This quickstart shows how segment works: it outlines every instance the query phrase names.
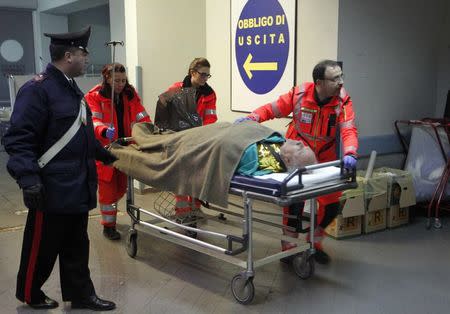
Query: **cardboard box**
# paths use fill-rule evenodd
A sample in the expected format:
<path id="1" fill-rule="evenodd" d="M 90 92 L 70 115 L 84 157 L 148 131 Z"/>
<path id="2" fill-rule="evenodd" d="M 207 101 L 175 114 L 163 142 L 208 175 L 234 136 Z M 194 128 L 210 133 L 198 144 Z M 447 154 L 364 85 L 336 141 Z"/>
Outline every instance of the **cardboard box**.
<path id="1" fill-rule="evenodd" d="M 358 216 L 348 217 L 344 218 L 343 215 L 339 215 L 326 227 L 325 231 L 328 235 L 334 238 L 338 239 L 357 236 L 361 234 L 361 228 L 362 216 Z"/>
<path id="2" fill-rule="evenodd" d="M 370 212 L 375 211 L 382 209 L 386 209 L 388 206 L 387 197 L 388 177 L 383 175 L 384 176 L 373 176 L 366 181 L 361 180 L 361 184 L 363 185 L 365 205 L 366 212 Z M 365 177 L 365 171 L 358 171 L 358 177 Z"/>
<path id="3" fill-rule="evenodd" d="M 416 200 L 415 191 L 413 183 L 413 178 L 411 174 L 407 171 L 391 168 L 383 167 L 374 170 L 373 177 L 385 176 L 388 180 L 388 208 L 394 205 L 399 205 L 402 209 L 416 204 Z"/>
<path id="4" fill-rule="evenodd" d="M 364 198 L 364 194 L 363 185 L 359 183 L 362 182 L 362 178 L 357 178 L 358 188 L 354 189 L 350 189 L 343 192 L 340 198 L 342 209 L 341 213 L 344 218 L 357 216 L 364 215 L 365 211 Z"/>
<path id="5" fill-rule="evenodd" d="M 378 209 L 380 210 L 371 211 L 367 211 L 363 219 L 363 233 L 366 233 L 365 234 L 383 230 L 386 229 L 387 224 L 386 219 L 386 209 Z"/>
<path id="6" fill-rule="evenodd" d="M 407 224 L 409 221 L 409 207 L 403 207 L 405 208 L 400 207 L 400 205 L 396 204 L 398 205 L 393 205 L 388 208 L 387 213 L 387 226 L 388 228 L 392 228 Z"/>

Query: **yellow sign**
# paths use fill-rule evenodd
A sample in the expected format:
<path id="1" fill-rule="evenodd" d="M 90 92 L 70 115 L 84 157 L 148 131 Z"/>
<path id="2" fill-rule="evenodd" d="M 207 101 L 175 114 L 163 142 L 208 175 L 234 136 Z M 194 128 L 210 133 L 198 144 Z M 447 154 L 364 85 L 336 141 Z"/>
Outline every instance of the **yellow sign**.
<path id="1" fill-rule="evenodd" d="M 243 67 L 249 79 L 253 77 L 252 71 L 277 71 L 278 69 L 278 63 L 276 62 L 251 62 L 253 57 L 251 53 L 249 53 L 247 58 L 243 65 Z"/>

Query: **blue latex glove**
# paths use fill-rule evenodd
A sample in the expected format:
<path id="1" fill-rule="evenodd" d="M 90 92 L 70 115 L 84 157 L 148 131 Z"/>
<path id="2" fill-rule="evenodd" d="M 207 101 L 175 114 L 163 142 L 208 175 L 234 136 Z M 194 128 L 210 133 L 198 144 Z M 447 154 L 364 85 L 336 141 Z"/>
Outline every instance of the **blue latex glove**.
<path id="1" fill-rule="evenodd" d="M 255 121 L 251 118 L 246 116 L 245 117 L 241 117 L 235 120 L 234 123 L 234 124 L 238 124 L 243 122 L 246 121 Z"/>
<path id="2" fill-rule="evenodd" d="M 345 155 L 343 159 L 344 168 L 347 169 L 355 169 L 356 167 L 357 160 L 354 156 L 350 155 Z"/>
<path id="3" fill-rule="evenodd" d="M 115 128 L 113 127 L 108 127 L 106 131 L 106 138 L 109 138 L 107 139 L 112 140 L 115 134 Z"/>

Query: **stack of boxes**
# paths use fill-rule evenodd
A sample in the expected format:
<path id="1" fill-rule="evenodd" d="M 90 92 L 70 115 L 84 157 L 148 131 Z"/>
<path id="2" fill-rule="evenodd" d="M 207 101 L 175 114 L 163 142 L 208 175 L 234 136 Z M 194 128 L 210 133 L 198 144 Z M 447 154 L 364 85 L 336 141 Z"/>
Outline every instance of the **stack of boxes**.
<path id="1" fill-rule="evenodd" d="M 408 223 L 409 219 L 409 207 L 416 204 L 416 199 L 412 176 L 406 171 L 390 168 L 379 168 L 374 171 L 373 176 L 376 177 L 386 177 L 388 181 L 387 188 L 387 198 L 388 202 L 387 207 L 387 227 L 392 228 L 403 225 Z"/>
<path id="2" fill-rule="evenodd" d="M 409 206 L 415 205 L 415 194 L 412 177 L 407 171 L 389 168 L 380 168 L 373 171 L 372 177 L 364 181 L 365 172 L 359 171 L 357 177 L 358 189 L 344 191 L 341 198 L 342 212 L 325 230 L 328 235 L 337 239 L 356 236 L 362 233 L 366 234 L 407 224 L 409 219 Z"/>

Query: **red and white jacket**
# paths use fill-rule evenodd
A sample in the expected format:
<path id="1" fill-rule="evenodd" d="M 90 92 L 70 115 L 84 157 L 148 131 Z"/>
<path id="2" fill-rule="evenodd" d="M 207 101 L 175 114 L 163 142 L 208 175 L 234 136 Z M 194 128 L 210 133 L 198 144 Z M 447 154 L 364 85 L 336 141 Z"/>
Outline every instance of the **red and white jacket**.
<path id="1" fill-rule="evenodd" d="M 116 112 L 115 110 L 111 111 L 111 99 L 108 97 L 104 97 L 100 92 L 102 88 L 101 83 L 90 90 L 85 96 L 85 98 L 92 112 L 92 116 L 94 127 L 94 132 L 97 139 L 104 145 L 109 144 L 109 139 L 103 137 L 102 132 L 110 126 L 111 120 L 111 116 L 113 113 L 113 123 L 116 130 L 116 133 L 113 140 L 117 139 L 117 131 L 118 129 Z M 124 114 L 123 118 L 124 136 L 127 137 L 131 136 L 131 130 L 133 125 L 138 122 L 151 122 L 150 118 L 145 109 L 141 103 L 141 99 L 133 88 L 133 97 L 129 98 L 124 92 L 120 94 L 122 98 L 124 107 L 123 110 Z M 106 181 L 110 180 L 113 172 L 113 168 L 102 164 L 101 162 L 97 162 L 97 170 L 99 178 Z"/>
<path id="2" fill-rule="evenodd" d="M 286 133 L 286 137 L 291 139 L 300 140 L 309 146 L 315 153 L 319 162 L 331 161 L 337 159 L 336 152 L 336 139 L 338 126 L 340 131 L 343 155 L 357 155 L 358 143 L 357 130 L 355 126 L 355 115 L 352 106 L 352 100 L 343 87 L 339 95 L 332 98 L 329 103 L 319 106 L 314 96 L 315 83 L 309 82 L 293 88 L 287 93 L 281 96 L 274 102 L 261 106 L 252 112 L 249 117 L 259 122 L 281 117 L 286 117 L 293 112 L 293 118 Z"/>
<path id="3" fill-rule="evenodd" d="M 207 84 L 206 84 L 198 89 L 197 108 L 197 112 L 203 121 L 203 125 L 211 124 L 217 121 L 216 106 L 216 95 L 213 89 Z M 186 76 L 183 82 L 177 82 L 170 86 L 168 91 L 173 91 L 179 89 L 183 87 L 191 87 L 192 85 L 190 80 L 190 76 Z"/>

